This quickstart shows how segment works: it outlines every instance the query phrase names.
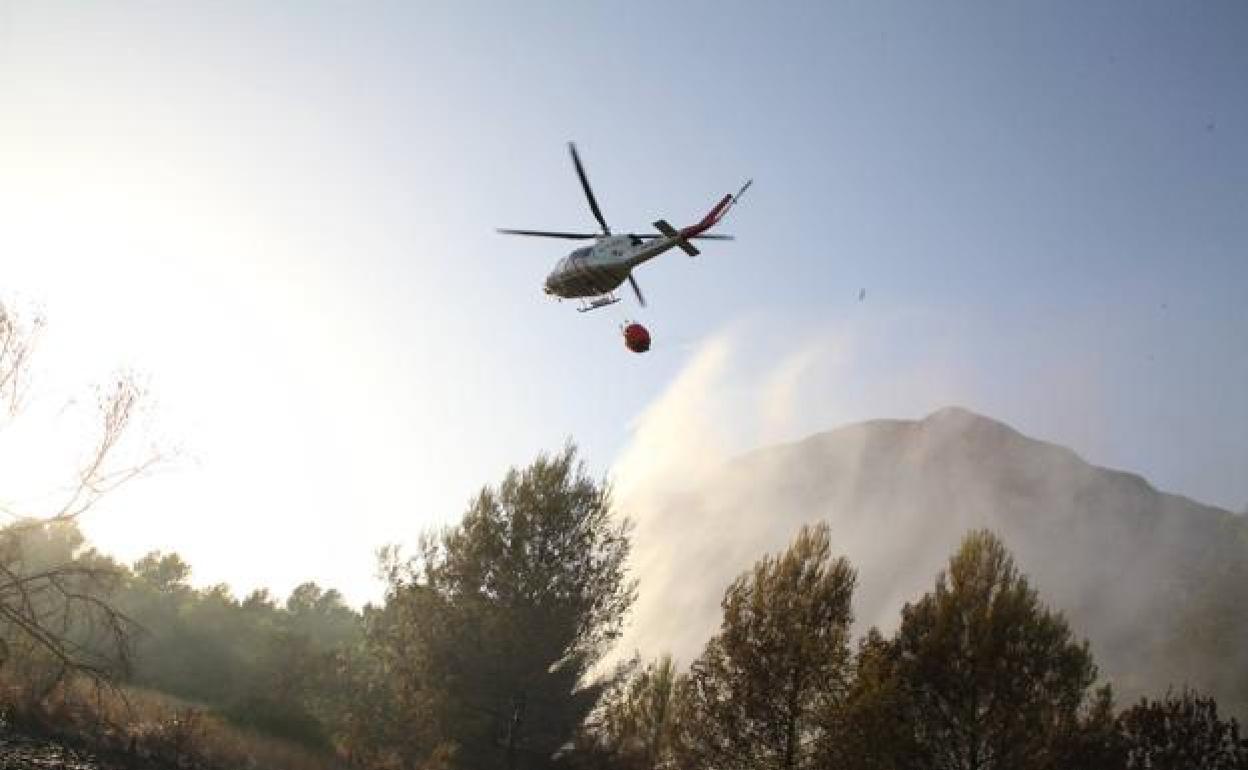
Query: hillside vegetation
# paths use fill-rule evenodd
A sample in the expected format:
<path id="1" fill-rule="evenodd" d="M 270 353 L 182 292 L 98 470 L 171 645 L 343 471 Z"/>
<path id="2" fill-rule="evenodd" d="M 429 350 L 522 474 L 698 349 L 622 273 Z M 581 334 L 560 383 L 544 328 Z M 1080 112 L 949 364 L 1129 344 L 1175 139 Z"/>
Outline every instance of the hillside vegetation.
<path id="1" fill-rule="evenodd" d="M 130 629 L 130 668 L 93 688 L 54 657 L 32 650 L 8 657 L 2 670 L 10 718 L 72 731 L 77 740 L 168 766 L 310 768 L 751 768 L 764 767 L 1069 768 L 1246 767 L 1248 745 L 1212 699 L 1187 689 L 1164 690 L 1124 710 L 1096 667 L 1095 649 L 1018 567 L 1002 539 L 985 529 L 968 532 L 929 587 L 906 602 L 891 634 L 872 628 L 856 636 L 852 606 L 862 577 L 825 523 L 801 528 L 792 541 L 736 576 L 723 593 L 718 628 L 686 668 L 667 658 L 635 660 L 602 674 L 599 663 L 617 641 L 637 589 L 626 573 L 629 524 L 612 515 L 608 491 L 585 475 L 572 448 L 510 472 L 497 486 L 484 488 L 455 527 L 428 535 L 413 559 L 387 548 L 381 559 L 389 586 L 383 603 L 355 612 L 335 592 L 305 583 L 280 604 L 262 591 L 239 600 L 225 587 L 191 588 L 189 568 L 178 556 L 153 554 L 126 567 L 86 547 L 72 522 L 21 523 L 0 533 L 20 566 L 89 564 L 116 577 L 95 596 L 118 610 Z M 22 649 L 21 629 L 5 627 L 7 649 Z M 122 698 L 136 686 L 164 695 Z M 68 643 L 92 646 L 89 634 Z"/>

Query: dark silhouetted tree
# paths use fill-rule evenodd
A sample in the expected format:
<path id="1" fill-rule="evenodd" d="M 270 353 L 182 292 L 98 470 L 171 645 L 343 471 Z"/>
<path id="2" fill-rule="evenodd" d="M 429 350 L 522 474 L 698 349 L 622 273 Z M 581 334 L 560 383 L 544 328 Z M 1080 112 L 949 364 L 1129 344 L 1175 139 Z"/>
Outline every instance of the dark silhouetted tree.
<path id="1" fill-rule="evenodd" d="M 900 717 L 904 712 L 902 686 L 897 674 L 895 647 L 873 627 L 858 644 L 851 685 L 844 701 L 827 703 L 819 715 L 823 732 L 815 748 L 823 766 L 861 770 L 903 770 L 920 767 L 915 737 Z"/>
<path id="2" fill-rule="evenodd" d="M 1177 695 L 1171 694 L 1161 700 L 1145 700 L 1120 714 L 1118 722 L 1128 770 L 1248 770 L 1248 740 L 1241 738 L 1237 720 L 1219 718 L 1217 705 L 1212 698 L 1204 698 L 1192 691 L 1186 690 Z"/>
<path id="3" fill-rule="evenodd" d="M 601 685 L 585 685 L 585 678 L 617 635 L 635 593 L 624 573 L 629 544 L 625 524 L 612 518 L 608 489 L 589 478 L 571 446 L 558 455 L 540 457 L 526 468 L 510 471 L 498 487 L 482 489 L 459 524 L 438 537 L 427 539 L 420 558 L 406 567 L 389 560 L 390 587 L 384 614 L 370 631 L 389 670 L 396 676 L 404 726 L 420 719 L 432 732 L 404 750 L 434 753 L 469 768 L 543 768 L 568 743 L 601 694 Z"/>

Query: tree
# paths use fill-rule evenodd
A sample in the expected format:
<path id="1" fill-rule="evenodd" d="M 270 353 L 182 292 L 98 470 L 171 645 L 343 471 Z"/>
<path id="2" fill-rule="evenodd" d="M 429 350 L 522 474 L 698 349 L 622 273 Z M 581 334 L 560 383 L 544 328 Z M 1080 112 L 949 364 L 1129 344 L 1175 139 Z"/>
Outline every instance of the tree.
<path id="1" fill-rule="evenodd" d="M 852 620 L 851 601 L 857 575 L 844 558 L 832 559 L 830 530 L 823 524 L 803 529 L 785 553 L 764 558 L 729 587 L 722 602 L 724 614 L 720 632 L 709 641 L 701 657 L 694 661 L 682 699 L 681 732 L 678 748 L 683 765 L 725 770 L 810 767 L 815 763 L 813 747 L 821 737 L 820 714 L 846 694 L 850 672 L 849 629 Z"/>
<path id="2" fill-rule="evenodd" d="M 156 592 L 162 594 L 172 594 L 176 592 L 190 590 L 188 582 L 191 574 L 191 567 L 177 553 L 163 554 L 158 551 L 153 551 L 136 561 L 132 570 L 135 578 L 146 583 Z"/>
<path id="3" fill-rule="evenodd" d="M 132 682 L 211 707 L 240 725 L 299 742 L 314 749 L 328 748 L 334 730 L 342 728 L 347 700 L 337 691 L 343 683 L 337 675 L 338 657 L 348 648 L 361 645 L 362 617 L 344 604 L 340 592 L 306 583 L 295 589 L 283 608 L 266 589 L 255 590 L 240 603 L 225 584 L 196 589 L 189 584 L 191 568 L 179 555 L 153 552 L 138 560 L 116 602 L 144 628 L 137 640 Z"/>
<path id="4" fill-rule="evenodd" d="M 358 640 L 360 633 L 360 617 L 345 602 L 341 593 L 333 588 L 323 590 L 315 582 L 307 582 L 295 587 L 286 603 L 287 618 L 291 630 L 317 641 L 316 650 L 321 652 L 353 643 Z"/>
<path id="5" fill-rule="evenodd" d="M 1086 695 L 1097 674 L 1086 642 L 1075 642 L 1063 616 L 1044 607 L 1000 540 L 985 530 L 969 534 L 936 583 L 935 590 L 903 608 L 901 625 L 885 653 L 885 678 L 915 766 L 969 770 L 1055 768 L 1065 754 L 1069 737 L 1079 733 L 1085 715 Z"/>
<path id="6" fill-rule="evenodd" d="M 67 488 L 47 512 L 15 511 L 8 505 L 0 506 L 0 511 L 12 517 L 13 522 L 0 531 L 0 658 L 21 655 L 30 666 L 46 673 L 44 695 L 66 678 L 81 674 L 100 684 L 112 683 L 129 665 L 131 623 L 109 600 L 125 570 L 112 561 L 77 552 L 82 541 L 74 522 L 108 493 L 147 470 L 160 458 L 155 452 L 135 463 L 116 462 L 118 451 L 140 407 L 143 392 L 132 377 L 123 375 L 97 392 L 99 431 Z M 32 358 L 43 322 L 41 318 L 27 320 L 0 303 L 0 399 L 6 418 L 0 427 L 20 414 L 29 385 Z M 78 538 L 75 544 L 50 560 L 51 550 L 37 555 L 30 550 L 52 538 Z"/>
<path id="7" fill-rule="evenodd" d="M 382 660 L 365 641 L 334 651 L 327 674 L 325 691 L 330 700 L 328 726 L 335 744 L 350 767 L 388 767 L 383 758 L 396 750 L 391 738 L 396 716 L 403 713 L 396 700 L 392 679 Z M 371 606 L 365 609 L 365 624 L 376 618 L 377 609 Z"/>
<path id="8" fill-rule="evenodd" d="M 248 612 L 264 615 L 273 613 L 276 609 L 276 602 L 270 590 L 266 588 L 259 588 L 254 590 L 242 601 L 241 607 Z"/>
<path id="9" fill-rule="evenodd" d="M 577 748 L 594 760 L 587 765 L 601 765 L 605 763 L 627 770 L 652 770 L 674 766 L 674 745 L 678 729 L 679 696 L 685 686 L 670 655 L 665 655 L 620 680 L 604 697 L 586 727 L 585 733 Z"/>
<path id="10" fill-rule="evenodd" d="M 315 582 L 305 582 L 293 589 L 286 602 L 286 610 L 295 616 L 314 613 L 325 593 Z"/>
<path id="11" fill-rule="evenodd" d="M 585 684 L 586 678 L 616 637 L 636 591 L 624 572 L 628 552 L 627 523 L 612 517 L 608 487 L 590 480 L 571 445 L 555 456 L 541 455 L 527 468 L 510 470 L 498 488 L 483 488 L 458 525 L 424 542 L 420 558 L 404 565 L 391 554 L 384 564 L 390 578 L 386 607 L 370 634 L 395 678 L 405 731 L 416 719 L 429 726 L 429 734 L 407 745 L 403 752 L 439 753 L 466 767 L 539 768 L 549 766 L 555 753 L 567 745 L 601 693 L 603 683 Z"/>
<path id="12" fill-rule="evenodd" d="M 120 565 L 86 546 L 74 520 L 21 520 L 0 530 L 0 663 L 12 688 L 23 692 L 23 706 L 38 705 L 69 676 L 80 674 L 107 684 L 129 662 L 129 623 L 109 602 L 120 584 Z"/>
<path id="13" fill-rule="evenodd" d="M 1245 770 L 1248 766 L 1248 740 L 1241 738 L 1236 719 L 1223 720 L 1219 718 L 1216 701 L 1185 689 L 1179 695 L 1169 694 L 1162 700 L 1144 700 L 1119 715 L 1118 724 L 1125 754 L 1125 765 L 1128 770 L 1185 770 L 1192 767 L 1207 770 Z"/>
<path id="14" fill-rule="evenodd" d="M 851 685 L 843 702 L 827 704 L 820 715 L 824 734 L 816 747 L 822 766 L 862 770 L 905 770 L 919 767 L 914 737 L 899 717 L 904 713 L 902 687 L 897 675 L 895 648 L 875 627 L 858 643 Z"/>

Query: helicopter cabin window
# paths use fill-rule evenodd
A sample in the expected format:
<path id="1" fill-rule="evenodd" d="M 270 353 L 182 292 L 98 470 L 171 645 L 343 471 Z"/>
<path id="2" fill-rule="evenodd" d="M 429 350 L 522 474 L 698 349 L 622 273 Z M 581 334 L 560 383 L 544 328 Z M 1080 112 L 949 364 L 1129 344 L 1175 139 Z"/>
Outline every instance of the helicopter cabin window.
<path id="1" fill-rule="evenodd" d="M 569 257 L 570 260 L 576 260 L 588 257 L 592 250 L 592 247 L 585 247 L 576 250 L 571 253 Z"/>

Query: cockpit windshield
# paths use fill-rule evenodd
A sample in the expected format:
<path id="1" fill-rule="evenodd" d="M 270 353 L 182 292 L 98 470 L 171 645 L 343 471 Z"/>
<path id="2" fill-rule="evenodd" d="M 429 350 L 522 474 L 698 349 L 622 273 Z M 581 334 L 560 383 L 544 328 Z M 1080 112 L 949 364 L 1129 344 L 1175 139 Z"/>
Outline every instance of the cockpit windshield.
<path id="1" fill-rule="evenodd" d="M 588 257 L 592 250 L 592 247 L 585 247 L 573 251 L 570 255 L 570 259 L 578 259 Z"/>

